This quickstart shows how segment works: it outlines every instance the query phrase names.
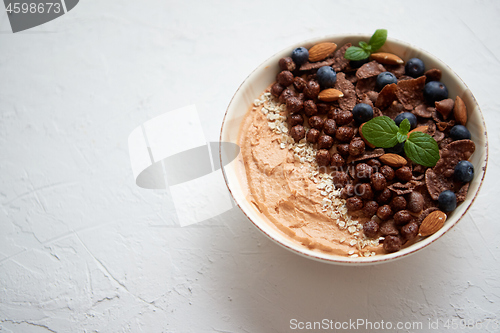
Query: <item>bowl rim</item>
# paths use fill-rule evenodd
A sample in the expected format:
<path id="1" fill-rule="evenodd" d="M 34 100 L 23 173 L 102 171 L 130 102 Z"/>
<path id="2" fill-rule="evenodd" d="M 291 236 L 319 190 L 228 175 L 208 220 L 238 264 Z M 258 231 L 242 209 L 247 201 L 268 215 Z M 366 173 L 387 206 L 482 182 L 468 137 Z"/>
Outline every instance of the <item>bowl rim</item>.
<path id="1" fill-rule="evenodd" d="M 253 220 L 241 206 L 231 189 L 223 162 L 222 153 L 222 145 L 225 126 L 229 111 L 235 98 L 246 83 L 256 72 L 265 68 L 265 64 L 285 51 L 301 46 L 310 45 L 328 41 L 334 41 L 340 39 L 358 39 L 360 38 L 369 39 L 372 35 L 360 34 L 333 34 L 308 39 L 282 49 L 272 55 L 260 63 L 241 83 L 233 95 L 226 109 L 222 122 L 219 141 L 219 155 L 220 163 L 223 175 L 227 188 L 236 204 L 250 222 L 260 231 L 277 244 L 301 256 L 321 262 L 326 263 L 348 266 L 361 266 L 377 264 L 393 261 L 404 258 L 429 246 L 448 232 L 465 216 L 476 199 L 482 187 L 486 173 L 488 161 L 489 149 L 486 126 L 483 114 L 475 97 L 460 76 L 443 61 L 427 51 L 420 48 L 410 43 L 393 38 L 387 38 L 387 42 L 413 49 L 435 60 L 446 67 L 465 87 L 470 93 L 474 105 L 478 112 L 484 131 L 484 159 L 480 162 L 482 176 L 475 193 L 469 204 L 461 215 L 451 224 L 445 229 L 440 231 L 438 236 L 431 239 L 432 235 L 423 240 L 419 241 L 421 245 L 405 252 L 397 252 L 367 257 L 344 257 L 336 255 L 329 257 L 320 256 L 324 252 L 319 252 L 307 253 L 301 250 L 307 250 L 304 246 L 298 242 L 295 247 L 285 244 L 271 234 L 267 232 L 257 223 Z"/>

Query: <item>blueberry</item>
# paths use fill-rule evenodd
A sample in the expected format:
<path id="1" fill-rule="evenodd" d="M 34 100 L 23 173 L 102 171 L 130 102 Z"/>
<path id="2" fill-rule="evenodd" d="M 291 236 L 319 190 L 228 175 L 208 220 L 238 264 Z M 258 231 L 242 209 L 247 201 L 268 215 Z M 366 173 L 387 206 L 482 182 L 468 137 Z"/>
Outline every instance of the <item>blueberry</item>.
<path id="1" fill-rule="evenodd" d="M 445 190 L 439 194 L 438 201 L 438 205 L 440 210 L 444 212 L 448 212 L 452 211 L 456 208 L 457 204 L 456 196 L 455 193 L 449 190 Z"/>
<path id="2" fill-rule="evenodd" d="M 317 74 L 317 80 L 321 87 L 324 88 L 332 88 L 335 84 L 337 77 L 335 70 L 330 66 L 323 66 L 318 69 Z"/>
<path id="3" fill-rule="evenodd" d="M 417 124 L 417 119 L 415 115 L 413 113 L 409 112 L 404 112 L 396 116 L 394 120 L 397 126 L 400 126 L 400 124 L 404 119 L 408 119 L 410 123 L 412 129 L 416 128 Z"/>
<path id="4" fill-rule="evenodd" d="M 423 90 L 424 97 L 428 103 L 432 106 L 434 106 L 434 102 L 443 100 L 444 99 L 448 98 L 448 91 L 446 86 L 442 83 L 438 81 L 432 81 L 425 84 L 424 91 Z"/>
<path id="5" fill-rule="evenodd" d="M 303 47 L 298 47 L 293 50 L 291 56 L 296 65 L 299 66 L 307 62 L 309 57 L 309 53 L 307 49 Z"/>
<path id="6" fill-rule="evenodd" d="M 350 63 L 351 68 L 358 68 L 365 64 L 369 62 L 369 58 L 364 58 L 366 59 L 358 60 L 351 60 Z"/>
<path id="7" fill-rule="evenodd" d="M 353 117 L 355 121 L 359 124 L 366 122 L 372 119 L 373 117 L 373 110 L 371 106 L 367 104 L 363 103 L 358 103 L 360 104 L 356 104 L 352 111 Z"/>
<path id="8" fill-rule="evenodd" d="M 474 175 L 474 167 L 472 163 L 468 161 L 464 160 L 460 161 L 454 168 L 454 176 L 455 180 L 462 182 L 469 182 L 473 179 Z"/>
<path id="9" fill-rule="evenodd" d="M 409 60 L 408 61 L 405 66 L 405 74 L 415 78 L 419 77 L 423 75 L 425 71 L 425 67 L 423 62 L 421 59 L 417 58 L 413 58 Z"/>
<path id="10" fill-rule="evenodd" d="M 388 153 L 399 154 L 403 153 L 404 147 L 404 142 L 396 144 L 394 147 L 388 148 L 384 148 L 385 153 Z"/>
<path id="11" fill-rule="evenodd" d="M 465 126 L 461 125 L 456 125 L 452 127 L 449 133 L 450 137 L 454 140 L 471 139 L 471 134 L 467 128 Z"/>
<path id="12" fill-rule="evenodd" d="M 388 84 L 397 83 L 397 79 L 395 75 L 393 73 L 389 72 L 382 72 L 377 76 L 376 83 L 377 88 L 380 90 Z"/>

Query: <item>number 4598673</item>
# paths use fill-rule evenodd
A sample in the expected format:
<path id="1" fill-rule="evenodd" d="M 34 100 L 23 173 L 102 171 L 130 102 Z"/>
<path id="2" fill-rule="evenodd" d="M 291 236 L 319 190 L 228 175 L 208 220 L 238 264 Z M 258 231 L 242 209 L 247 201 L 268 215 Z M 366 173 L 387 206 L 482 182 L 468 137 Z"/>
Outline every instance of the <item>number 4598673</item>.
<path id="1" fill-rule="evenodd" d="M 21 13 L 44 13 L 44 12 L 48 13 L 52 12 L 57 14 L 61 12 L 61 3 L 52 3 L 48 2 L 46 3 L 9 3 L 6 9 L 7 13 L 11 14 L 12 13 L 16 14 Z"/>

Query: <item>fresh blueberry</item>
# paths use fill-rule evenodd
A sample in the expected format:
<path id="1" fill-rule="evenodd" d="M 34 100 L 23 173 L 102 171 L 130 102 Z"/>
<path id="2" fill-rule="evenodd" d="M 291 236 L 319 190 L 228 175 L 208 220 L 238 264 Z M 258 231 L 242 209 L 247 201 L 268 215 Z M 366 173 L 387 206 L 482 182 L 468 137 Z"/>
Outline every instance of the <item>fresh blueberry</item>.
<path id="1" fill-rule="evenodd" d="M 364 58 L 366 59 L 358 60 L 351 60 L 350 63 L 351 68 L 358 68 L 365 64 L 369 62 L 369 58 Z"/>
<path id="2" fill-rule="evenodd" d="M 445 212 L 449 212 L 454 210 L 455 209 L 457 205 L 457 201 L 455 193 L 449 190 L 445 190 L 439 194 L 438 201 L 438 203 L 439 209 Z"/>
<path id="3" fill-rule="evenodd" d="M 335 84 L 337 77 L 335 70 L 330 66 L 323 66 L 318 69 L 317 74 L 317 80 L 321 87 L 324 88 L 332 88 Z"/>
<path id="4" fill-rule="evenodd" d="M 373 109 L 370 105 L 363 103 L 358 103 L 360 104 L 356 104 L 352 111 L 353 117 L 355 121 L 359 124 L 366 122 L 372 119 L 373 117 Z"/>
<path id="5" fill-rule="evenodd" d="M 309 53 L 307 49 L 303 47 L 297 47 L 299 48 L 295 48 L 292 52 L 292 60 L 294 61 L 297 66 L 299 66 L 307 62 L 309 57 Z"/>
<path id="6" fill-rule="evenodd" d="M 394 147 L 388 148 L 384 148 L 385 153 L 401 154 L 403 152 L 404 148 L 404 142 L 396 144 Z"/>
<path id="7" fill-rule="evenodd" d="M 474 167 L 472 163 L 468 161 L 464 160 L 463 160 L 459 162 L 458 162 L 454 169 L 454 176 L 455 180 L 462 182 L 469 182 L 473 179 L 474 175 Z"/>
<path id="8" fill-rule="evenodd" d="M 419 77 L 423 75 L 425 71 L 425 67 L 423 62 L 421 59 L 417 58 L 413 58 L 409 60 L 408 61 L 405 66 L 405 74 L 414 78 L 415 78 Z"/>
<path id="9" fill-rule="evenodd" d="M 465 126 L 461 125 L 456 125 L 452 127 L 449 133 L 450 137 L 454 140 L 471 139 L 471 134 L 467 128 Z"/>
<path id="10" fill-rule="evenodd" d="M 377 88 L 380 90 L 388 84 L 397 83 L 397 79 L 395 75 L 393 73 L 389 72 L 382 72 L 377 76 L 376 83 Z"/>
<path id="11" fill-rule="evenodd" d="M 427 83 L 426 83 L 423 91 L 424 97 L 428 103 L 432 106 L 434 106 L 435 101 L 440 101 L 444 99 L 448 98 L 448 90 L 446 86 L 442 83 L 438 81 L 431 81 Z"/>
<path id="12" fill-rule="evenodd" d="M 408 119 L 410 123 L 412 129 L 416 128 L 417 124 L 417 119 L 415 115 L 413 113 L 409 112 L 404 112 L 396 116 L 394 120 L 397 126 L 400 126 L 401 122 L 405 119 Z"/>

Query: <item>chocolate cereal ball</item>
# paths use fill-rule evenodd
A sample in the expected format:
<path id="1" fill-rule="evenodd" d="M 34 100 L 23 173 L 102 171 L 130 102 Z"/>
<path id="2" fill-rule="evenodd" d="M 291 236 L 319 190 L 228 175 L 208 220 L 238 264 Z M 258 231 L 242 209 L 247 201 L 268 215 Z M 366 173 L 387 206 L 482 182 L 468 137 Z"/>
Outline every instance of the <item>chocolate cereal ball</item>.
<path id="1" fill-rule="evenodd" d="M 281 70 L 284 71 L 288 71 L 292 72 L 296 69 L 296 65 L 292 59 L 291 57 L 283 57 L 285 58 L 281 58 L 278 63 Z"/>
<path id="2" fill-rule="evenodd" d="M 293 75 L 290 71 L 286 70 L 284 70 L 278 74 L 276 78 L 277 82 L 283 86 L 287 87 L 293 84 L 294 80 L 294 76 Z"/>
<path id="3" fill-rule="evenodd" d="M 306 100 L 304 103 L 304 113 L 309 117 L 315 116 L 318 112 L 316 104 L 311 100 Z"/>
<path id="4" fill-rule="evenodd" d="M 396 236 L 389 236 L 391 235 L 385 237 L 383 245 L 385 251 L 390 253 L 392 252 L 396 252 L 400 250 L 402 246 L 402 242 L 400 238 Z"/>
<path id="5" fill-rule="evenodd" d="M 279 102 L 282 103 L 286 103 L 286 100 L 291 97 L 296 97 L 297 95 L 297 93 L 293 90 L 287 88 L 283 90 L 279 98 Z"/>
<path id="6" fill-rule="evenodd" d="M 328 114 L 331 109 L 331 106 L 329 104 L 323 103 L 317 103 L 318 112 L 321 114 Z"/>
<path id="7" fill-rule="evenodd" d="M 360 163 L 356 165 L 355 170 L 355 174 L 356 178 L 361 179 L 370 179 L 371 176 L 373 171 L 372 167 L 365 163 Z"/>
<path id="8" fill-rule="evenodd" d="M 345 163 L 345 161 L 342 156 L 338 153 L 333 153 L 331 157 L 331 161 L 330 165 L 333 167 L 342 167 Z"/>
<path id="9" fill-rule="evenodd" d="M 301 125 L 296 125 L 290 129 L 290 134 L 295 141 L 298 142 L 305 137 L 305 130 L 303 126 Z"/>
<path id="10" fill-rule="evenodd" d="M 381 168 L 381 162 L 377 159 L 373 158 L 368 160 L 367 164 L 371 166 L 375 169 L 378 170 Z"/>
<path id="11" fill-rule="evenodd" d="M 317 143 L 318 139 L 320 135 L 320 131 L 314 128 L 312 128 L 307 132 L 306 139 L 307 141 L 311 143 Z"/>
<path id="12" fill-rule="evenodd" d="M 418 213 L 423 210 L 424 204 L 424 199 L 421 193 L 414 191 L 409 194 L 408 193 L 407 208 L 410 212 L 417 213 Z"/>
<path id="13" fill-rule="evenodd" d="M 382 173 L 378 172 L 375 173 L 370 176 L 370 180 L 374 190 L 378 191 L 382 191 L 383 190 L 387 187 L 387 183 L 386 179 Z"/>
<path id="14" fill-rule="evenodd" d="M 318 82 L 312 80 L 308 82 L 307 82 L 306 86 L 303 91 L 307 99 L 316 99 L 320 91 L 320 86 Z"/>
<path id="15" fill-rule="evenodd" d="M 403 237 L 404 241 L 409 241 L 417 237 L 419 229 L 419 227 L 417 223 L 415 222 L 410 222 L 402 227 L 401 230 L 401 236 Z"/>
<path id="16" fill-rule="evenodd" d="M 390 166 L 386 165 L 385 165 L 380 168 L 380 172 L 383 174 L 387 181 L 391 181 L 393 180 L 395 176 L 395 172 L 394 171 Z"/>
<path id="17" fill-rule="evenodd" d="M 386 220 L 390 218 L 392 214 L 392 210 L 390 206 L 388 205 L 384 205 L 380 207 L 379 207 L 376 214 L 381 220 Z"/>
<path id="18" fill-rule="evenodd" d="M 377 237 L 379 228 L 379 226 L 377 222 L 373 220 L 368 220 L 370 221 L 366 221 L 363 225 L 363 229 L 364 235 L 368 238 L 373 238 Z"/>
<path id="19" fill-rule="evenodd" d="M 408 223 L 412 220 L 412 217 L 409 211 L 407 210 L 400 210 L 394 214 L 394 220 L 397 225 L 404 225 Z"/>
<path id="20" fill-rule="evenodd" d="M 316 155 L 316 161 L 319 166 L 328 166 L 330 162 L 330 154 L 328 150 L 324 149 L 319 149 Z"/>
<path id="21" fill-rule="evenodd" d="M 362 209 L 363 207 L 363 200 L 358 197 L 351 197 L 346 200 L 346 205 L 348 210 L 352 211 L 356 211 Z"/>
<path id="22" fill-rule="evenodd" d="M 290 127 L 293 127 L 297 125 L 301 125 L 304 123 L 304 119 L 302 115 L 300 114 L 294 114 L 289 116 Z"/>
<path id="23" fill-rule="evenodd" d="M 275 83 L 271 88 L 271 94 L 275 97 L 279 98 L 281 94 L 285 88 L 286 87 L 284 87 L 278 83 Z"/>
<path id="24" fill-rule="evenodd" d="M 289 112 L 293 114 L 298 113 L 303 110 L 303 101 L 301 100 L 297 97 L 289 97 L 286 101 L 287 109 Z"/>
<path id="25" fill-rule="evenodd" d="M 293 85 L 297 91 L 302 92 L 306 85 L 306 80 L 300 77 L 295 77 Z"/>
<path id="26" fill-rule="evenodd" d="M 332 180 L 335 187 L 342 187 L 346 185 L 349 179 L 349 178 L 346 172 L 340 171 L 336 171 L 332 173 Z"/>
<path id="27" fill-rule="evenodd" d="M 340 194 L 341 198 L 346 199 L 350 197 L 354 196 L 355 192 L 354 186 L 352 184 L 348 184 L 344 187 L 343 187 Z"/>
<path id="28" fill-rule="evenodd" d="M 337 147 L 337 152 L 343 156 L 348 156 L 349 154 L 349 144 L 338 144 Z"/>
<path id="29" fill-rule="evenodd" d="M 313 128 L 318 129 L 320 132 L 323 128 L 324 124 L 324 119 L 318 116 L 313 116 L 309 118 L 309 125 Z"/>
<path id="30" fill-rule="evenodd" d="M 383 204 L 388 203 L 392 196 L 392 191 L 391 191 L 387 188 L 385 188 L 377 197 L 377 199 L 376 199 L 379 204 Z"/>
<path id="31" fill-rule="evenodd" d="M 325 135 L 321 135 L 318 139 L 318 147 L 321 149 L 330 149 L 333 145 L 333 139 L 331 136 Z"/>
<path id="32" fill-rule="evenodd" d="M 342 111 L 338 113 L 337 114 L 335 119 L 338 125 L 340 126 L 349 124 L 353 119 L 353 115 L 352 112 L 348 111 Z"/>
<path id="33" fill-rule="evenodd" d="M 358 191 L 358 195 L 363 199 L 368 200 L 372 200 L 374 196 L 371 186 L 369 183 L 361 183 L 363 184 L 359 184 Z"/>
<path id="34" fill-rule="evenodd" d="M 355 138 L 350 142 L 349 147 L 349 154 L 352 156 L 358 156 L 362 154 L 365 150 L 365 145 L 364 141 L 360 138 Z"/>
<path id="35" fill-rule="evenodd" d="M 354 135 L 354 129 L 351 127 L 342 126 L 338 128 L 335 135 L 336 139 L 342 142 L 350 142 L 352 139 Z"/>
<path id="36" fill-rule="evenodd" d="M 364 214 L 368 217 L 371 217 L 376 214 L 376 213 L 378 209 L 378 205 L 376 201 L 369 201 L 365 203 L 363 210 Z"/>
<path id="37" fill-rule="evenodd" d="M 396 170 L 395 174 L 397 178 L 403 181 L 404 182 L 410 181 L 412 178 L 412 172 L 410 168 L 411 167 L 405 166 Z"/>
<path id="38" fill-rule="evenodd" d="M 393 198 L 390 205 L 391 205 L 392 210 L 395 212 L 405 209 L 407 204 L 405 198 L 402 196 L 397 196 Z"/>
<path id="39" fill-rule="evenodd" d="M 324 125 L 323 129 L 324 133 L 333 137 L 335 135 L 337 127 L 335 121 L 332 119 L 326 119 Z"/>

